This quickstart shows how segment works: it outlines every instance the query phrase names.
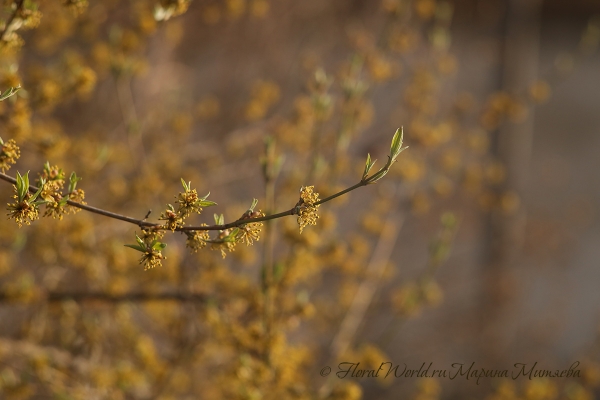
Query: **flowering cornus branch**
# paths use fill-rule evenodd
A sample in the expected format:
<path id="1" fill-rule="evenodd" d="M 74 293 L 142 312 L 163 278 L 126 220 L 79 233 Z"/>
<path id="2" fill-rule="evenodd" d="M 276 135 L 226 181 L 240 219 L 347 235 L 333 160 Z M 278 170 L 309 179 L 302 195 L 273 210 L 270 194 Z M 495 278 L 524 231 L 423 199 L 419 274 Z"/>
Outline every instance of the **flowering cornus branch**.
<path id="1" fill-rule="evenodd" d="M 177 195 L 175 205 L 169 204 L 159 218 L 164 224 L 149 222 L 145 219 L 137 219 L 97 208 L 83 203 L 83 191 L 74 189 L 79 178 L 73 173 L 70 178 L 69 192 L 65 194 L 60 193 L 65 176 L 62 170 L 46 163 L 38 187 L 29 184 L 28 174 L 14 178 L 0 171 L 0 179 L 13 183 L 16 192 L 14 204 L 9 205 L 11 212 L 9 216 L 19 222 L 38 219 L 37 207 L 43 204 L 47 207 L 46 215 L 62 218 L 64 207 L 68 206 L 137 225 L 142 229 L 142 235 L 136 235 L 136 243 L 127 246 L 143 253 L 140 263 L 144 265 L 146 269 L 161 265 L 163 258 L 162 251 L 167 245 L 159 241 L 167 230 L 183 232 L 187 235 L 186 245 L 194 252 L 210 244 L 211 248 L 219 250 L 225 258 L 225 250 L 233 251 L 235 244 L 241 242 L 250 245 L 259 238 L 262 222 L 296 214 L 301 233 L 307 225 L 315 225 L 318 218 L 317 212 L 320 205 L 334 199 L 360 187 L 375 183 L 385 176 L 401 152 L 408 147 L 402 147 L 403 139 L 402 127 L 395 132 L 386 164 L 376 172 L 369 175 L 376 161 L 368 155 L 361 180 L 356 184 L 321 200 L 312 186 L 301 187 L 299 201 L 289 210 L 269 215 L 254 210 L 258 201 L 255 199 L 249 209 L 237 220 L 225 224 L 223 215 L 215 215 L 215 225 L 184 226 L 184 219 L 195 213 L 200 214 L 205 207 L 218 205 L 206 198 L 210 195 L 199 197 L 196 190 L 191 188 L 191 183 L 182 180 L 184 191 Z M 18 158 L 18 147 L 11 141 L 3 145 L 0 151 L 0 163 L 5 169 Z M 218 236 L 212 239 L 208 236 L 208 231 L 219 231 Z M 22 215 L 21 209 L 29 210 L 27 215 Z M 31 203 L 38 197 L 42 199 Z"/>

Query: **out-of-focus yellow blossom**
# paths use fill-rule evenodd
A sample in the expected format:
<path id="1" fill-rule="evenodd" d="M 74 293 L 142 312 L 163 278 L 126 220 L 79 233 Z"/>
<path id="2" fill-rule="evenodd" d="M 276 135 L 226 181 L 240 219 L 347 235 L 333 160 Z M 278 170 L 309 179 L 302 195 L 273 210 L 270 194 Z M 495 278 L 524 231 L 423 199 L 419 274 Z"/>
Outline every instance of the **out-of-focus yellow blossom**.
<path id="1" fill-rule="evenodd" d="M 251 101 L 246 105 L 245 116 L 247 120 L 252 121 L 263 118 L 266 114 L 271 106 L 277 102 L 280 96 L 280 90 L 278 85 L 271 81 L 259 81 L 253 85 Z"/>
<path id="2" fill-rule="evenodd" d="M 431 206 L 431 202 L 429 197 L 426 193 L 422 191 L 417 191 L 412 197 L 412 210 L 417 214 L 426 214 L 430 210 Z"/>
<path id="3" fill-rule="evenodd" d="M 538 103 L 543 103 L 547 101 L 551 94 L 551 90 L 550 86 L 547 82 L 543 81 L 538 81 L 529 86 L 529 94 L 532 100 Z"/>
<path id="4" fill-rule="evenodd" d="M 516 192 L 512 191 L 508 191 L 503 193 L 500 200 L 500 206 L 502 211 L 507 214 L 512 214 L 517 211 L 520 205 L 520 197 Z"/>
<path id="5" fill-rule="evenodd" d="M 501 183 L 505 180 L 506 174 L 506 170 L 503 164 L 499 162 L 494 162 L 485 167 L 485 175 L 488 182 L 495 185 Z"/>
<path id="6" fill-rule="evenodd" d="M 433 180 L 433 188 L 436 193 L 441 197 L 448 197 L 453 193 L 454 187 L 452 180 L 444 176 L 440 176 Z"/>
<path id="7" fill-rule="evenodd" d="M 394 307 L 401 315 L 413 315 L 419 313 L 422 306 L 421 301 L 421 295 L 420 288 L 415 283 L 410 283 L 403 286 L 394 292 L 393 291 L 391 300 Z"/>
<path id="8" fill-rule="evenodd" d="M 193 120 L 189 112 L 177 112 L 173 117 L 171 121 L 171 126 L 175 134 L 180 137 L 187 136 L 190 132 L 192 125 Z"/>
<path id="9" fill-rule="evenodd" d="M 20 150 L 17 145 L 15 140 L 11 139 L 4 143 L 0 137 L 0 171 L 5 172 L 9 169 L 11 165 L 16 163 L 16 161 L 20 156 Z"/>
<path id="10" fill-rule="evenodd" d="M 265 0 L 252 0 L 250 4 L 250 12 L 252 16 L 259 18 L 263 18 L 267 16 L 269 12 L 270 6 L 269 2 Z"/>
<path id="11" fill-rule="evenodd" d="M 210 95 L 205 97 L 197 103 L 196 108 L 196 113 L 197 117 L 201 120 L 208 120 L 214 118 L 219 115 L 220 109 L 220 104 L 218 100 L 215 96 Z"/>
<path id="12" fill-rule="evenodd" d="M 203 21 L 209 25 L 213 25 L 218 23 L 221 19 L 221 14 L 222 16 L 221 10 L 218 5 L 207 5 L 203 10 L 202 15 Z"/>
<path id="13" fill-rule="evenodd" d="M 382 3 L 382 9 L 391 14 L 399 15 L 400 14 L 404 11 L 405 7 L 405 3 L 401 0 L 383 0 Z"/>
<path id="14" fill-rule="evenodd" d="M 467 113 L 473 110 L 476 103 L 476 101 L 474 97 L 471 93 L 467 92 L 462 92 L 457 95 L 454 105 L 455 104 L 456 110 L 462 113 Z"/>
<path id="15" fill-rule="evenodd" d="M 59 83 L 52 79 L 47 78 L 49 79 L 45 79 L 41 82 L 37 92 L 36 100 L 40 107 L 47 109 L 49 109 L 55 106 L 56 102 L 60 100 L 61 96 L 61 87 Z"/>
<path id="16" fill-rule="evenodd" d="M 64 6 L 65 5 L 71 11 L 76 15 L 80 15 L 81 14 L 87 9 L 88 5 L 88 1 L 86 0 L 62 0 Z"/>
<path id="17" fill-rule="evenodd" d="M 442 392 L 441 385 L 437 379 L 429 378 L 422 378 L 417 382 L 418 390 L 418 394 L 414 400 L 434 400 L 438 399 Z"/>
<path id="18" fill-rule="evenodd" d="M 245 0 L 226 0 L 226 6 L 227 16 L 231 19 L 238 19 L 245 12 L 247 4 Z"/>
<path id="19" fill-rule="evenodd" d="M 457 171 L 463 161 L 461 157 L 461 151 L 457 148 L 453 147 L 445 150 L 441 153 L 439 161 L 440 165 L 444 172 L 451 173 Z"/>
<path id="20" fill-rule="evenodd" d="M 397 168 L 393 169 L 394 176 L 398 174 L 404 179 L 410 182 L 416 182 L 421 180 L 425 175 L 426 170 L 426 166 L 422 160 L 411 156 L 404 156 L 404 153 L 402 158 L 401 156 L 397 161 Z"/>
<path id="21" fill-rule="evenodd" d="M 383 82 L 391 78 L 394 73 L 394 66 L 391 62 L 380 55 L 376 54 L 373 54 L 367 58 L 367 65 L 372 77 L 375 82 Z"/>
<path id="22" fill-rule="evenodd" d="M 537 400 L 556 399 L 559 394 L 555 383 L 548 379 L 540 378 L 541 379 L 528 381 L 526 384 L 524 392 L 524 398 L 527 400 Z"/>
<path id="23" fill-rule="evenodd" d="M 444 75 L 448 75 L 456 73 L 458 66 L 458 60 L 452 54 L 446 54 L 440 58 L 437 66 L 440 73 Z"/>
<path id="24" fill-rule="evenodd" d="M 466 142 L 467 146 L 473 151 L 478 154 L 483 154 L 487 152 L 489 148 L 490 143 L 489 139 L 489 135 L 486 131 L 480 130 L 475 130 L 467 135 Z"/>
<path id="25" fill-rule="evenodd" d="M 497 197 L 492 191 L 488 190 L 486 190 L 481 193 L 478 198 L 478 203 L 482 210 L 487 211 L 491 211 L 495 206 L 497 202 Z"/>
<path id="26" fill-rule="evenodd" d="M 465 169 L 464 174 L 464 184 L 467 189 L 471 191 L 476 192 L 481 188 L 481 184 L 483 179 L 483 171 L 481 165 L 474 163 L 468 165 Z"/>
<path id="27" fill-rule="evenodd" d="M 189 6 L 191 0 L 159 0 L 156 8 L 155 9 L 154 16 L 157 21 L 164 21 L 168 20 L 173 17 L 180 15 L 186 12 Z"/>
<path id="28" fill-rule="evenodd" d="M 415 0 L 414 7 L 417 14 L 421 19 L 428 20 L 432 18 L 436 10 L 436 0 Z"/>
<path id="29" fill-rule="evenodd" d="M 392 32 L 389 39 L 389 45 L 391 50 L 402 54 L 411 52 L 418 48 L 420 41 L 420 37 L 417 32 L 407 28 L 403 28 L 401 29 L 397 29 Z"/>
<path id="30" fill-rule="evenodd" d="M 74 75 L 75 79 L 73 86 L 75 90 L 80 97 L 84 97 L 91 93 L 95 87 L 97 79 L 97 76 L 94 70 L 88 67 L 83 67 L 78 69 L 77 73 Z"/>

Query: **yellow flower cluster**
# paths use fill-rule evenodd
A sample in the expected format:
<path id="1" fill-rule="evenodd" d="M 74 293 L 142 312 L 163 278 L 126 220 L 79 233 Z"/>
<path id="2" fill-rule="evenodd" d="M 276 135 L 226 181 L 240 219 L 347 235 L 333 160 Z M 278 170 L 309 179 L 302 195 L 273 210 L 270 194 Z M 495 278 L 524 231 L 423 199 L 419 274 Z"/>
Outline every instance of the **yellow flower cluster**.
<path id="1" fill-rule="evenodd" d="M 258 241 L 260 238 L 260 233 L 263 226 L 263 222 L 252 222 L 240 226 L 240 229 L 237 236 L 237 241 L 244 243 L 249 246 L 253 244 L 253 241 Z M 266 215 L 261 211 L 255 211 L 250 214 L 249 217 L 254 218 L 264 217 Z"/>
<path id="2" fill-rule="evenodd" d="M 190 249 L 191 251 L 196 252 L 201 249 L 207 246 L 207 241 L 210 239 L 208 231 L 193 231 L 191 232 L 186 232 L 187 237 L 186 242 L 186 247 Z"/>
<path id="3" fill-rule="evenodd" d="M 30 225 L 30 223 L 39 218 L 39 211 L 37 207 L 28 200 L 33 196 L 29 193 L 26 193 L 25 197 L 22 201 L 18 201 L 18 194 L 15 194 L 13 197 L 16 201 L 13 203 L 9 203 L 8 206 L 9 213 L 7 214 L 10 218 L 15 220 L 19 227 L 22 227 L 23 223 Z M 17 193 L 17 188 L 14 184 L 13 186 L 15 193 Z"/>
<path id="4" fill-rule="evenodd" d="M 177 202 L 178 206 L 178 212 L 182 218 L 186 218 L 192 214 L 195 213 L 201 214 L 202 208 L 198 202 L 199 198 L 196 189 L 191 190 L 187 190 L 184 192 L 179 193 Z"/>
<path id="5" fill-rule="evenodd" d="M 229 241 L 225 240 L 231 233 L 230 229 L 225 231 L 221 232 L 218 237 L 218 241 L 211 244 L 211 249 L 220 251 L 223 259 L 226 258 L 226 250 L 232 253 L 235 249 L 236 241 Z"/>
<path id="6" fill-rule="evenodd" d="M 317 211 L 320 205 L 316 204 L 319 200 L 319 194 L 313 192 L 314 186 L 309 186 L 307 187 L 302 187 L 300 193 L 300 198 L 299 205 L 297 208 L 298 212 L 298 216 L 297 220 L 301 234 L 306 225 L 316 225 L 318 217 Z"/>
<path id="7" fill-rule="evenodd" d="M 166 258 L 159 249 L 155 248 L 154 244 L 164 236 L 164 232 L 154 229 L 143 229 L 141 239 L 144 244 L 146 248 L 142 256 L 139 260 L 139 264 L 143 265 L 145 270 L 151 269 L 162 266 L 162 261 L 166 259 Z"/>
<path id="8" fill-rule="evenodd" d="M 246 119 L 250 121 L 258 120 L 264 118 L 271 107 L 279 100 L 280 94 L 279 86 L 275 82 L 269 81 L 262 81 L 262 80 L 255 83 L 252 89 L 252 95 L 250 100 L 246 107 L 245 114 Z"/>

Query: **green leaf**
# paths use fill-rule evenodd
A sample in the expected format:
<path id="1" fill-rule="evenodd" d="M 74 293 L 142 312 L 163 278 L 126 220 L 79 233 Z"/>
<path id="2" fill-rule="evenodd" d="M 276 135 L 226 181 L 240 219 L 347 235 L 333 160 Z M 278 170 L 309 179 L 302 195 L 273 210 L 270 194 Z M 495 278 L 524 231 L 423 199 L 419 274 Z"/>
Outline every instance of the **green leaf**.
<path id="1" fill-rule="evenodd" d="M 224 242 L 235 242 L 238 234 L 240 230 L 237 226 L 236 228 L 235 228 L 231 231 L 229 235 L 228 235 L 224 238 L 223 239 Z"/>
<path id="2" fill-rule="evenodd" d="M 376 173 L 371 177 L 369 178 L 368 183 L 375 183 L 381 179 L 386 175 L 389 170 L 389 169 L 384 167 Z"/>
<path id="3" fill-rule="evenodd" d="M 401 152 L 408 148 L 408 146 L 402 147 L 403 141 L 403 127 L 402 127 L 398 129 L 397 130 L 394 135 L 391 146 L 390 158 L 390 162 L 393 163 Z"/>
<path id="4" fill-rule="evenodd" d="M 21 88 L 20 84 L 19 86 L 10 88 L 2 94 L 0 90 L 0 101 L 2 101 L 12 96 L 18 92 Z"/>
<path id="5" fill-rule="evenodd" d="M 370 153 L 368 153 L 368 157 L 367 158 L 363 175 L 363 179 L 365 179 L 368 175 L 368 174 L 377 160 L 375 160 L 371 161 Z"/>
<path id="6" fill-rule="evenodd" d="M 31 198 L 31 200 L 35 200 L 41 193 L 43 189 L 45 183 L 46 183 L 45 179 L 40 179 L 40 185 L 38 189 Z"/>
<path id="7" fill-rule="evenodd" d="M 146 251 L 146 248 L 138 245 L 125 244 L 124 246 L 127 247 L 134 249 L 143 253 L 147 252 Z"/>
<path id="8" fill-rule="evenodd" d="M 17 171 L 16 176 L 16 186 L 17 190 L 18 200 L 21 201 L 23 200 L 23 179 L 19 171 Z"/>
<path id="9" fill-rule="evenodd" d="M 30 171 L 28 171 L 23 178 L 24 188 L 24 192 L 26 193 L 28 191 L 29 187 L 29 175 L 28 177 L 29 172 Z"/>
<path id="10" fill-rule="evenodd" d="M 390 154 L 393 158 L 394 154 L 401 148 L 403 139 L 403 127 L 397 129 L 395 133 L 392 141 Z"/>
<path id="11" fill-rule="evenodd" d="M 200 200 L 195 204 L 197 204 L 201 207 L 208 207 L 217 205 L 217 203 L 211 201 L 205 200 Z"/>
<path id="12" fill-rule="evenodd" d="M 191 184 L 191 180 L 190 182 L 186 184 L 186 182 L 182 179 L 184 178 L 181 178 L 181 182 L 185 191 L 190 191 Z"/>
<path id="13" fill-rule="evenodd" d="M 135 237 L 136 235 L 136 240 L 139 246 L 143 247 L 145 250 L 146 246 L 146 245 L 142 238 L 140 238 L 137 234 L 136 232 Z"/>
<path id="14" fill-rule="evenodd" d="M 165 243 L 159 242 L 157 241 L 152 245 L 152 249 L 156 250 L 160 250 L 159 251 L 167 247 L 167 244 Z"/>
<path id="15" fill-rule="evenodd" d="M 253 201 L 250 208 L 249 209 L 250 212 L 253 212 L 258 202 L 258 199 L 253 199 Z"/>
<path id="16" fill-rule="evenodd" d="M 69 191 L 67 192 L 71 193 L 74 191 L 75 191 L 78 181 L 79 181 L 83 178 L 77 176 L 75 172 L 72 172 L 69 179 L 70 182 L 69 187 Z"/>
<path id="17" fill-rule="evenodd" d="M 210 195 L 210 191 L 208 194 L 201 198 L 200 199 L 200 200 L 204 200 Z"/>
<path id="18" fill-rule="evenodd" d="M 223 214 L 220 215 L 214 214 L 215 224 L 218 225 L 224 225 L 224 218 Z"/>

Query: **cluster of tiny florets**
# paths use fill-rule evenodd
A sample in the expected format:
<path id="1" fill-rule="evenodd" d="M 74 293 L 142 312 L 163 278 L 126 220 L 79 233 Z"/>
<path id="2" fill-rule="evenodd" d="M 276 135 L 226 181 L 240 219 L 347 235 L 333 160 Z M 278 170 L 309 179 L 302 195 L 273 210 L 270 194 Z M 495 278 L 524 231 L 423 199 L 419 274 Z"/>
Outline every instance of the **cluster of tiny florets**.
<path id="1" fill-rule="evenodd" d="M 237 235 L 237 241 L 244 243 L 248 246 L 253 244 L 254 241 L 259 241 L 260 237 L 260 233 L 263 226 L 263 222 L 250 222 L 239 227 L 239 231 Z M 262 211 L 257 211 L 249 212 L 241 219 L 248 218 L 258 218 L 266 216 Z"/>
<path id="2" fill-rule="evenodd" d="M 152 269 L 153 268 L 162 266 L 162 260 L 165 260 L 166 258 L 161 251 L 152 248 L 153 244 L 164 236 L 164 232 L 160 230 L 148 228 L 149 229 L 142 229 L 142 234 L 140 237 L 146 245 L 146 251 L 142 255 L 139 261 L 140 264 L 144 266 L 144 270 Z"/>
<path id="3" fill-rule="evenodd" d="M 48 189 L 54 189 L 59 190 L 64 187 L 65 174 L 63 170 L 57 166 L 51 166 L 47 163 L 44 167 L 44 169 L 40 175 L 40 182 L 43 181 L 53 185 Z"/>
<path id="4" fill-rule="evenodd" d="M 211 249 L 214 250 L 220 250 L 223 259 L 225 259 L 227 254 L 226 251 L 227 250 L 232 253 L 235 249 L 235 242 L 227 242 L 223 241 L 223 242 L 216 243 L 212 243 L 211 245 Z"/>
<path id="5" fill-rule="evenodd" d="M 179 227 L 183 225 L 183 218 L 180 213 L 177 212 L 171 208 L 167 210 L 161 214 L 159 220 L 163 220 L 167 222 L 165 222 L 165 227 L 171 231 L 175 231 Z"/>
<path id="6" fill-rule="evenodd" d="M 51 216 L 56 219 L 62 220 L 65 213 L 66 215 L 66 210 L 63 204 L 60 203 L 63 197 L 61 193 L 62 184 L 62 180 L 51 180 L 43 183 L 43 188 L 40 196 L 45 202 L 46 209 L 45 210 L 44 216 Z"/>
<path id="7" fill-rule="evenodd" d="M 200 206 L 198 201 L 199 199 L 196 189 L 192 189 L 181 193 L 177 196 L 178 212 L 183 219 L 194 213 L 200 214 L 203 208 Z"/>
<path id="8" fill-rule="evenodd" d="M 319 194 L 313 191 L 314 186 L 310 186 L 306 187 L 302 187 L 300 195 L 300 203 L 298 207 L 298 219 L 297 219 L 301 234 L 306 225 L 316 225 L 319 216 L 317 212 L 319 205 L 315 203 L 319 202 Z"/>
<path id="9" fill-rule="evenodd" d="M 186 232 L 187 237 L 186 241 L 186 245 L 191 251 L 196 252 L 201 249 L 207 246 L 207 241 L 210 239 L 208 231 L 193 231 L 191 232 Z M 206 224 L 202 224 L 202 226 L 206 226 Z"/>
<path id="10" fill-rule="evenodd" d="M 31 194 L 27 193 L 22 201 L 18 201 L 18 196 L 16 193 L 13 197 L 16 201 L 13 203 L 9 203 L 8 206 L 9 213 L 7 214 L 10 219 L 15 219 L 20 228 L 24 224 L 30 225 L 31 222 L 39 218 L 39 212 L 37 207 L 28 201 L 31 197 Z M 17 187 L 13 185 L 15 192 L 17 192 Z"/>
<path id="11" fill-rule="evenodd" d="M 75 189 L 75 190 L 68 194 L 70 202 L 71 201 L 76 202 L 82 204 L 87 204 L 84 200 L 85 196 L 85 193 L 83 189 Z M 76 207 L 69 207 L 68 210 L 73 213 L 76 213 L 82 210 Z"/>
<path id="12" fill-rule="evenodd" d="M 148 228 L 149 229 L 142 229 L 142 233 L 141 237 L 144 242 L 148 245 L 151 245 L 155 240 L 159 240 L 163 238 L 164 234 L 164 232 L 160 230 Z"/>
<path id="13" fill-rule="evenodd" d="M 139 261 L 140 264 L 144 266 L 144 270 L 147 270 L 162 266 L 162 260 L 164 260 L 167 258 L 159 251 L 154 250 L 150 248 L 144 253 Z"/>

